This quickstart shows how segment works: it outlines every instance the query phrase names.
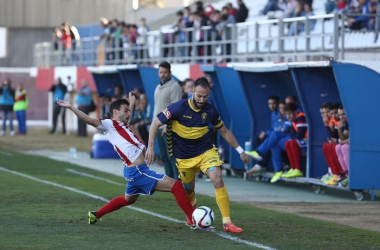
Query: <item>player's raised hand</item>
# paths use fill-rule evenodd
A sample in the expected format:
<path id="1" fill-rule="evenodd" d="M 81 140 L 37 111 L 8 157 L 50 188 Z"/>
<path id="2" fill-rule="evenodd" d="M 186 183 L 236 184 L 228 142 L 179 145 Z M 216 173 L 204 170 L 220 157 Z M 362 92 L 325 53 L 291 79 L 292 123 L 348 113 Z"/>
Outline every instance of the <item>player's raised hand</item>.
<path id="1" fill-rule="evenodd" d="M 130 91 L 132 92 L 129 92 L 128 100 L 130 104 L 130 106 L 133 106 L 135 103 L 136 97 L 136 93 L 134 91 Z"/>
<path id="2" fill-rule="evenodd" d="M 148 145 L 148 147 L 145 154 L 145 162 L 149 165 L 153 164 L 155 156 L 154 148 L 153 147 L 149 147 Z"/>
<path id="3" fill-rule="evenodd" d="M 57 99 L 57 104 L 63 107 L 67 108 L 71 108 L 71 103 L 67 101 Z"/>

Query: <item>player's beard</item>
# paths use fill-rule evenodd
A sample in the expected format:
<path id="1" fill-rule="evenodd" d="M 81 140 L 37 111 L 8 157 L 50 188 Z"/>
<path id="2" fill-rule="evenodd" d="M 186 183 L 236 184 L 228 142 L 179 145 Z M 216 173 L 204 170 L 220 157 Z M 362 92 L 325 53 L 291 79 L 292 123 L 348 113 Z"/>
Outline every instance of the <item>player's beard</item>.
<path id="1" fill-rule="evenodd" d="M 194 106 L 198 109 L 202 109 L 203 108 L 205 104 L 202 104 L 202 106 L 199 106 L 196 101 L 195 98 L 192 98 Z"/>

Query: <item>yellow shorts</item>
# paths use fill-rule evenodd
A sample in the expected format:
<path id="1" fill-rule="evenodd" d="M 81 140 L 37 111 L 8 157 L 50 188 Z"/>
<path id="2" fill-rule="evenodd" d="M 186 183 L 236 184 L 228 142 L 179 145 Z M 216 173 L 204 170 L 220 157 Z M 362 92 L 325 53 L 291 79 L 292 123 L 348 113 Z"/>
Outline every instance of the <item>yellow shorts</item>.
<path id="1" fill-rule="evenodd" d="M 187 159 L 176 159 L 176 163 L 182 183 L 190 183 L 195 176 L 200 170 L 204 173 L 206 173 L 207 169 L 211 167 L 219 167 L 224 163 L 219 157 L 219 153 L 217 148 L 213 146 L 213 148 L 196 157 Z"/>

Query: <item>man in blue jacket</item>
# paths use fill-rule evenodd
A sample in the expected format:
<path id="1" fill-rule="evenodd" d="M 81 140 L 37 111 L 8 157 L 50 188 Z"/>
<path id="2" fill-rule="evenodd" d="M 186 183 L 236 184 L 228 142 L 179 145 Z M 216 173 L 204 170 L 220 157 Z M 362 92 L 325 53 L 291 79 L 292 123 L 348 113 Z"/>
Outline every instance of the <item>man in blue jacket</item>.
<path id="1" fill-rule="evenodd" d="M 2 112 L 2 117 L 3 121 L 2 126 L 2 131 L 0 132 L 0 136 L 4 136 L 6 132 L 6 122 L 7 118 L 9 120 L 10 128 L 10 135 L 14 137 L 13 122 L 13 110 L 15 91 L 11 87 L 11 80 L 6 78 L 0 86 L 0 109 Z"/>

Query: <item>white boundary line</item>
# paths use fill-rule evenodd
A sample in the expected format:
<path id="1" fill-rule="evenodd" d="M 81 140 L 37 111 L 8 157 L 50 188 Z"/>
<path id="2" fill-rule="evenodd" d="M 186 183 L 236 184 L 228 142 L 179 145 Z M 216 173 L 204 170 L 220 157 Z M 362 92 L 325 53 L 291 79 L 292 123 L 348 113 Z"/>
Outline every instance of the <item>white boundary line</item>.
<path id="1" fill-rule="evenodd" d="M 44 180 L 28 175 L 2 167 L 0 165 L 0 170 L 6 172 L 14 174 L 29 179 L 49 185 L 61 188 L 77 193 L 82 194 L 88 197 L 100 200 L 105 202 L 109 202 L 109 200 L 100 196 L 83 191 L 79 190 L 75 188 Z M 223 232 L 213 231 L 213 233 L 223 238 L 240 243 L 266 250 L 277 250 L 274 248 L 268 247 L 264 245 L 257 243 L 241 239 L 237 237 L 232 236 Z M 167 220 L 178 223 L 185 224 L 183 221 L 173 218 L 156 213 L 150 211 L 135 207 L 131 206 L 127 206 L 127 208 L 147 214 Z"/>

